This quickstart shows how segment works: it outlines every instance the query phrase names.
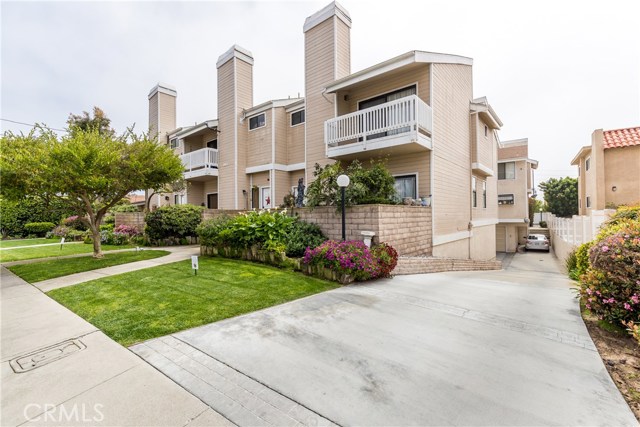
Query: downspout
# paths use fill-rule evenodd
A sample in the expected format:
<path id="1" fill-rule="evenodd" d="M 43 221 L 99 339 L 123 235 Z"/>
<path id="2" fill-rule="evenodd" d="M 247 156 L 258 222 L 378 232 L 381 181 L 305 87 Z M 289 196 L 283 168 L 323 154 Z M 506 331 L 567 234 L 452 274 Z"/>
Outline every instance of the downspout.
<path id="1" fill-rule="evenodd" d="M 271 195 L 272 197 L 271 202 L 271 207 L 275 207 L 274 201 L 276 198 L 276 182 L 275 178 L 276 174 L 275 167 L 275 109 L 276 108 L 272 107 L 271 112 L 271 125 L 272 129 L 271 134 L 272 139 L 271 143 L 272 147 L 271 148 L 272 152 L 271 161 L 271 169 L 270 173 L 271 177 Z"/>
<path id="2" fill-rule="evenodd" d="M 435 127 L 434 112 L 433 69 L 433 65 L 431 62 L 429 65 L 429 99 L 432 112 L 431 146 L 430 157 L 430 182 L 431 216 L 432 253 L 433 251 L 433 244 L 436 234 L 435 205 L 434 179 L 435 159 L 434 151 L 435 149 L 435 134 L 436 136 Z"/>

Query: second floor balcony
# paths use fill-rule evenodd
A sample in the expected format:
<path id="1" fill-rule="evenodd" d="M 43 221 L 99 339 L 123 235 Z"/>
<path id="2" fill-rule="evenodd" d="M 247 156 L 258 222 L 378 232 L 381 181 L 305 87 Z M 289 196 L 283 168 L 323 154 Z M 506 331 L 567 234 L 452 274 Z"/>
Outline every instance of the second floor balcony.
<path id="1" fill-rule="evenodd" d="M 432 117 L 432 109 L 416 95 L 412 95 L 334 118 L 325 122 L 325 142 L 327 155 L 331 158 L 352 157 L 360 157 L 363 153 L 381 154 L 393 147 L 393 154 L 402 154 L 422 151 L 431 149 Z"/>
<path id="2" fill-rule="evenodd" d="M 211 148 L 204 148 L 181 155 L 180 158 L 184 166 L 184 175 L 185 179 L 193 179 L 211 176 L 218 176 L 218 150 Z"/>

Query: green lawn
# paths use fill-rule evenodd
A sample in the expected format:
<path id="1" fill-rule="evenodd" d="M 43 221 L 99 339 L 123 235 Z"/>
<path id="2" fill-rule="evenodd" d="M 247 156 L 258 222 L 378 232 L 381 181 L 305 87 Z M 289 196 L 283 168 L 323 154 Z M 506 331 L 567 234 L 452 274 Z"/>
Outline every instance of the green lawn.
<path id="1" fill-rule="evenodd" d="M 330 282 L 269 266 L 242 261 L 220 258 L 200 257 L 198 276 L 193 275 L 190 260 L 160 266 L 96 280 L 77 285 L 50 291 L 48 295 L 96 326 L 113 339 L 126 346 L 142 341 L 268 307 L 338 287 L 336 283 Z"/>
<path id="2" fill-rule="evenodd" d="M 93 244 L 74 244 L 65 244 L 60 250 L 60 245 L 39 247 L 4 250 L 0 251 L 0 262 L 7 262 L 30 259 L 53 257 L 76 254 L 89 253 L 93 252 Z M 104 251 L 131 248 L 135 246 L 127 245 L 118 246 L 108 245 L 102 245 L 102 250 Z"/>
<path id="3" fill-rule="evenodd" d="M 60 238 L 55 239 L 35 238 L 32 239 L 22 239 L 4 240 L 0 240 L 0 248 L 9 248 L 21 246 L 28 246 L 42 244 L 60 243 Z"/>
<path id="4" fill-rule="evenodd" d="M 92 257 L 82 257 L 66 259 L 59 259 L 34 263 L 17 265 L 7 268 L 11 271 L 26 281 L 32 283 L 81 272 L 87 271 L 128 263 L 161 257 L 170 254 L 170 252 L 161 250 L 145 250 L 138 252 L 107 253 L 102 259 L 96 259 Z"/>

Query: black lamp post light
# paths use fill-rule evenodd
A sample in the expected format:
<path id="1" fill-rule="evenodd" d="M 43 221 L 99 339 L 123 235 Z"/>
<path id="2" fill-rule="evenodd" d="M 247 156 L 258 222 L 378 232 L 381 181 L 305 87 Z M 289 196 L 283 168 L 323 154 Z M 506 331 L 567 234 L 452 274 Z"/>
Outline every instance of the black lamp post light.
<path id="1" fill-rule="evenodd" d="M 345 241 L 346 239 L 346 232 L 345 209 L 345 188 L 349 185 L 350 181 L 349 176 L 342 174 L 337 179 L 337 185 L 341 188 L 342 204 L 342 240 Z"/>

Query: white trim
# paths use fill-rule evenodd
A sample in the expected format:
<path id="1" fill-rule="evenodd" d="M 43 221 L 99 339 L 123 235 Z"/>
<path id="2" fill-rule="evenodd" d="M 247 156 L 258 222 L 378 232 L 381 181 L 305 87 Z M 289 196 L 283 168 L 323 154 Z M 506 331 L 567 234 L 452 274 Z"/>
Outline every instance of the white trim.
<path id="1" fill-rule="evenodd" d="M 490 218 L 488 219 L 484 219 L 472 220 L 471 222 L 473 227 L 481 227 L 495 225 L 502 221 L 496 218 Z"/>
<path id="2" fill-rule="evenodd" d="M 238 86 L 237 71 L 236 61 L 234 57 L 233 62 L 233 67 L 234 89 L 233 97 L 234 101 L 233 116 L 234 138 L 234 178 L 233 176 L 234 184 L 234 209 L 238 209 L 238 128 L 240 124 L 238 122 L 237 95 Z"/>
<path id="3" fill-rule="evenodd" d="M 504 224 L 502 223 L 509 224 L 527 224 L 524 222 L 524 218 L 500 218 L 499 220 L 499 224 Z"/>
<path id="4" fill-rule="evenodd" d="M 432 236 L 435 236 L 436 232 L 436 213 L 434 200 L 435 198 L 434 189 L 435 163 L 434 165 L 435 157 L 435 137 L 437 134 L 435 131 L 435 111 L 434 107 L 435 103 L 434 101 L 433 80 L 434 82 L 433 73 L 433 64 L 429 64 L 429 103 L 432 109 L 432 122 L 431 139 L 430 162 L 430 173 L 429 182 L 430 186 L 431 210 L 432 221 L 431 228 Z"/>
<path id="5" fill-rule="evenodd" d="M 305 169 L 305 163 L 299 163 L 287 165 L 275 163 L 270 163 L 256 166 L 248 167 L 244 170 L 246 174 L 250 174 L 274 170 L 288 172 L 296 171 Z"/>
<path id="6" fill-rule="evenodd" d="M 333 82 L 326 87 L 326 93 L 332 93 L 350 86 L 370 79 L 414 63 L 421 63 L 430 64 L 434 63 L 453 64 L 467 65 L 471 66 L 474 61 L 470 58 L 456 55 L 419 51 L 411 51 L 347 76 Z"/>
<path id="7" fill-rule="evenodd" d="M 210 130 L 211 127 L 218 128 L 218 120 L 216 119 L 214 120 L 209 120 L 195 125 L 187 128 L 181 128 L 173 133 L 169 133 L 168 135 L 169 139 L 178 137 L 179 138 L 185 138 L 203 130 Z"/>
<path id="8" fill-rule="evenodd" d="M 257 130 L 267 126 L 266 111 L 264 111 L 257 114 L 255 114 L 249 117 L 246 117 L 247 123 L 248 132 L 256 131 Z M 264 115 L 265 117 L 264 125 L 256 127 L 257 128 L 251 129 L 250 126 L 250 120 L 253 118 L 260 116 L 260 115 Z"/>
<path id="9" fill-rule="evenodd" d="M 493 176 L 494 174 L 493 170 L 482 164 L 478 162 L 473 162 L 471 166 L 472 168 L 481 172 L 487 176 Z"/>
<path id="10" fill-rule="evenodd" d="M 262 112 L 264 112 L 272 108 L 286 108 L 295 104 L 299 103 L 304 98 L 295 98 L 291 99 L 283 99 L 271 100 L 258 105 L 252 107 L 243 111 L 243 120 L 250 116 L 254 116 Z"/>
<path id="11" fill-rule="evenodd" d="M 231 59 L 236 58 L 242 60 L 250 65 L 254 64 L 253 56 L 250 51 L 236 44 L 229 48 L 229 49 L 219 57 L 215 67 L 219 68 Z"/>
<path id="12" fill-rule="evenodd" d="M 462 231 L 460 232 L 452 233 L 440 236 L 435 236 L 433 239 L 433 246 L 436 246 L 461 240 L 467 239 L 473 237 L 473 231 Z"/>
<path id="13" fill-rule="evenodd" d="M 175 88 L 175 87 L 163 83 L 159 83 L 151 89 L 148 95 L 148 99 L 150 99 L 157 93 L 162 93 L 175 97 L 177 97 L 177 92 Z"/>
<path id="14" fill-rule="evenodd" d="M 271 149 L 272 153 L 271 160 L 272 164 L 275 165 L 275 160 L 276 156 L 275 152 L 276 148 L 275 135 L 275 125 L 273 125 L 271 127 Z M 276 177 L 275 170 L 273 167 L 270 172 L 271 180 L 271 193 L 273 197 L 275 197 L 276 191 Z M 271 108 L 271 114 L 272 122 L 275 124 L 275 108 Z M 265 125 L 266 123 L 266 114 L 265 116 Z"/>
<path id="15" fill-rule="evenodd" d="M 333 16 L 337 17 L 342 21 L 351 29 L 352 22 L 348 11 L 338 3 L 334 1 L 317 12 L 306 18 L 303 28 L 303 34 L 325 21 Z"/>
<path id="16" fill-rule="evenodd" d="M 304 97 L 300 97 L 302 98 L 297 98 L 297 99 L 294 103 L 289 105 L 285 107 L 285 112 L 289 113 L 295 111 L 299 109 L 304 109 L 305 101 Z"/>

